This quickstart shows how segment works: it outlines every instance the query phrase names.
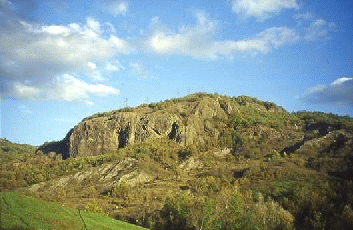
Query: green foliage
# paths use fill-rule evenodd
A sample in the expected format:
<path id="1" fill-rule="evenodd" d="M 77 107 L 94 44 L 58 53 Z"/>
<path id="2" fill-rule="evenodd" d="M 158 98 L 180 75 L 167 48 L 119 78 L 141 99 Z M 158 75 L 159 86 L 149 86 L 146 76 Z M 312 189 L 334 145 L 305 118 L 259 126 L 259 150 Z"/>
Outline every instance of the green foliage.
<path id="1" fill-rule="evenodd" d="M 177 230 L 181 229 L 190 230 L 195 230 L 194 226 L 189 222 L 188 217 L 190 206 L 190 201 L 187 195 L 185 194 L 181 196 L 174 199 L 168 199 L 159 214 L 158 218 L 154 224 L 153 229 L 160 230 L 164 229 Z"/>
<path id="2" fill-rule="evenodd" d="M 129 200 L 130 196 L 129 197 L 130 193 L 131 195 L 132 189 L 125 181 L 121 181 L 118 185 L 115 186 L 112 192 L 112 195 L 116 197 L 121 198 L 125 200 Z"/>
<path id="3" fill-rule="evenodd" d="M 106 214 L 103 209 L 101 205 L 98 203 L 96 199 L 93 199 L 89 200 L 86 204 L 85 209 L 87 212 L 103 214 L 103 215 L 107 215 Z"/>
<path id="4" fill-rule="evenodd" d="M 276 150 L 273 150 L 271 154 L 269 154 L 267 160 L 279 160 L 281 157 L 280 153 Z"/>
<path id="5" fill-rule="evenodd" d="M 25 144 L 17 144 L 1 138 L 0 141 L 0 166 L 12 161 L 19 160 L 21 160 L 25 158 L 30 155 L 33 155 L 37 147 Z"/>
<path id="6" fill-rule="evenodd" d="M 210 175 L 196 180 L 193 184 L 192 182 L 191 185 L 197 192 L 206 194 L 210 194 L 210 193 L 219 191 L 221 187 L 221 183 L 220 179 Z"/>
<path id="7" fill-rule="evenodd" d="M 102 155 L 88 157 L 70 158 L 66 160 L 56 160 L 42 154 L 33 154 L 24 156 L 21 161 L 16 160 L 14 161 L 10 161 L 2 166 L 2 170 L 0 172 L 0 186 L 5 190 L 11 190 L 15 188 L 23 187 L 45 181 L 51 180 L 57 177 L 74 173 L 80 170 L 86 169 L 90 167 L 97 167 L 105 163 L 106 163 L 123 159 L 125 153 L 114 152 L 116 153 L 109 153 Z"/>
<path id="8" fill-rule="evenodd" d="M 239 130 L 255 125 L 263 125 L 271 128 L 278 129 L 284 129 L 288 128 L 292 126 L 296 123 L 300 123 L 299 118 L 286 112 L 281 111 L 277 112 L 269 112 L 265 109 L 261 109 L 261 107 L 254 105 L 250 105 L 246 106 L 240 106 L 239 111 L 233 114 L 230 120 L 230 124 L 235 130 Z"/>
<path id="9" fill-rule="evenodd" d="M 237 188 L 228 187 L 212 195 L 197 198 L 187 194 L 180 194 L 174 198 L 166 202 L 155 221 L 155 226 L 151 229 L 191 229 L 220 230 L 227 229 L 231 230 L 240 229 L 294 229 L 293 223 L 294 219 L 290 213 L 282 208 L 279 204 L 272 200 L 265 201 L 261 195 L 257 201 L 253 201 L 250 195 L 241 194 Z"/>
<path id="10" fill-rule="evenodd" d="M 331 113 L 317 112 L 300 111 L 295 113 L 300 119 L 304 120 L 309 123 L 319 122 L 335 124 L 348 124 L 348 123 L 352 124 L 353 120 L 350 116 L 340 116 L 336 114 Z"/>

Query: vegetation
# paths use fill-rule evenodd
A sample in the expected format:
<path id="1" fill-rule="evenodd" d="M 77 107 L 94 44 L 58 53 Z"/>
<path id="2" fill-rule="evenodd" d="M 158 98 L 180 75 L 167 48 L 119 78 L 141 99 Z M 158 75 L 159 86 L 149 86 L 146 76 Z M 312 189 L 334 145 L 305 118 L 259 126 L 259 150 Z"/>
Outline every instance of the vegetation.
<path id="1" fill-rule="evenodd" d="M 36 148 L 37 147 L 25 144 L 19 144 L 13 143 L 5 139 L 0 139 L 0 166 L 7 162 L 18 160 L 21 160 L 27 156 L 35 152 Z"/>
<path id="2" fill-rule="evenodd" d="M 1 211 L 0 220 L 1 229 L 122 229 L 120 230 L 129 229 L 142 229 L 142 228 L 123 222 L 115 220 L 107 216 L 90 212 L 83 210 L 78 210 L 63 206 L 59 204 L 51 203 L 38 200 L 34 198 L 15 193 L 4 192 L 6 193 L 0 193 L 1 205 Z"/>
<path id="3" fill-rule="evenodd" d="M 174 112 L 184 120 L 190 119 L 199 102 L 208 98 L 216 98 L 222 110 L 226 111 L 226 117 L 215 116 L 206 118 L 203 129 L 211 130 L 203 140 L 191 145 L 163 137 L 148 139 L 143 142 L 130 145 L 101 155 L 63 159 L 43 154 L 35 154 L 34 150 L 18 150 L 18 154 L 1 157 L 2 161 L 0 175 L 1 190 L 5 191 L 13 190 L 45 200 L 52 201 L 72 207 L 72 213 L 78 213 L 77 209 L 91 211 L 139 225 L 152 229 L 313 229 L 353 229 L 353 119 L 347 116 L 303 111 L 295 113 L 290 113 L 272 103 L 245 96 L 229 97 L 213 94 L 198 93 L 184 97 L 132 108 L 93 115 L 90 119 L 94 117 L 110 118 L 121 112 L 138 112 L 151 113 L 155 111 Z M 8 142 L 12 149 L 23 147 Z M 23 223 L 13 219 L 13 226 Z M 12 193 L 2 193 L 9 197 Z M 1 154 L 9 154 L 9 150 Z"/>

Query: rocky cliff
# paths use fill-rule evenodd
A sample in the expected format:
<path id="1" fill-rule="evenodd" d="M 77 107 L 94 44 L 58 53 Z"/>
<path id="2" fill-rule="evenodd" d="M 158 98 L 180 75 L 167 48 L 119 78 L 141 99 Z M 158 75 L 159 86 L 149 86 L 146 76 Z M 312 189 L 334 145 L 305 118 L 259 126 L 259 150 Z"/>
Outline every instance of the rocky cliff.
<path id="1" fill-rule="evenodd" d="M 254 108 L 258 111 L 273 113 L 285 113 L 284 110 L 270 103 L 262 103 L 250 97 L 244 97 L 232 98 L 219 95 L 198 93 L 182 98 L 144 105 L 134 108 L 125 108 L 120 110 L 96 114 L 86 118 L 71 130 L 63 140 L 59 142 L 51 143 L 41 146 L 40 150 L 46 153 L 52 151 L 60 152 L 65 156 L 96 155 L 122 148 L 130 144 L 143 142 L 147 140 L 158 138 L 169 138 L 182 145 L 188 146 L 192 145 L 197 146 L 203 146 L 218 142 L 228 133 L 230 119 L 236 114 L 241 106 L 245 106 Z"/>
<path id="2" fill-rule="evenodd" d="M 290 114 L 283 109 L 270 102 L 264 102 L 247 96 L 233 97 L 222 96 L 215 94 L 209 94 L 197 93 L 181 98 L 130 108 L 95 114 L 86 118 L 72 129 L 62 141 L 45 144 L 38 149 L 45 153 L 52 152 L 59 152 L 65 157 L 87 156 L 98 155 L 116 150 L 125 146 L 152 140 L 166 138 L 174 141 L 184 146 L 193 146 L 198 148 L 202 151 L 213 147 L 218 148 L 231 147 L 233 152 L 242 151 L 247 154 L 270 151 L 274 149 L 285 149 L 281 152 L 291 152 L 303 145 L 305 141 L 312 139 L 315 132 L 322 136 L 333 130 L 341 129 L 340 125 L 327 123 L 312 123 L 308 120 L 301 119 L 294 114 Z M 260 147 L 256 151 L 256 146 Z"/>

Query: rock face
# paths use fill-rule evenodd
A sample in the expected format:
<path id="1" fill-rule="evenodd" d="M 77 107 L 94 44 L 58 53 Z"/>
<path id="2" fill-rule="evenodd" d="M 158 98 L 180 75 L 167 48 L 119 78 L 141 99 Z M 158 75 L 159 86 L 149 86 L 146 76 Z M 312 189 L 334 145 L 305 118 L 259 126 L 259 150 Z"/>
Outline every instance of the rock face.
<path id="1" fill-rule="evenodd" d="M 239 106 L 245 106 L 246 103 L 242 101 L 232 100 L 228 97 L 206 94 L 194 94 L 180 99 L 176 99 L 154 104 L 144 105 L 138 107 L 94 115 L 85 119 L 72 129 L 63 140 L 40 148 L 44 152 L 48 152 L 53 151 L 62 153 L 65 156 L 70 154 L 71 157 L 97 155 L 122 148 L 131 144 L 138 143 L 157 138 L 168 138 L 182 145 L 188 146 L 192 145 L 197 146 L 208 145 L 212 142 L 217 141 L 222 137 L 225 129 L 229 128 L 227 121 L 237 112 Z M 265 111 L 269 113 L 280 112 L 284 112 L 281 108 L 271 105 L 255 103 L 257 110 Z M 254 106 L 249 101 L 247 106 Z"/>
<path id="2" fill-rule="evenodd" d="M 115 112 L 105 116 L 89 118 L 84 120 L 75 127 L 69 138 L 69 151 L 71 156 L 86 155 L 96 155 L 122 148 L 130 144 L 143 142 L 150 139 L 157 138 L 169 138 L 181 144 L 189 145 L 196 144 L 204 144 L 207 138 L 217 138 L 220 134 L 212 124 L 213 123 L 206 121 L 215 117 L 228 118 L 227 113 L 232 113 L 232 106 L 224 102 L 220 104 L 218 98 L 206 97 L 199 101 L 175 103 L 175 106 L 166 106 L 166 108 L 156 111 L 150 107 L 140 108 L 128 112 L 126 111 Z"/>
<path id="3" fill-rule="evenodd" d="M 69 140 L 69 151 L 72 156 L 83 155 L 97 155 L 109 151 L 113 151 L 119 148 L 123 148 L 129 144 L 141 142 L 151 138 L 156 138 L 160 136 L 181 136 L 176 127 L 179 121 L 178 117 L 172 115 L 162 114 L 142 114 L 134 112 L 122 112 L 108 117 L 102 117 L 89 119 L 82 122 L 76 126 Z"/>

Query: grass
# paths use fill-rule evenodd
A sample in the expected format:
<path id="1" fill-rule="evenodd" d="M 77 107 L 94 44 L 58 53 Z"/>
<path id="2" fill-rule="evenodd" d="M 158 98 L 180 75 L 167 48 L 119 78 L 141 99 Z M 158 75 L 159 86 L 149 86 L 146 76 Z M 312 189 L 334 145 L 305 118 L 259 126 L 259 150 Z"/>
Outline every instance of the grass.
<path id="1" fill-rule="evenodd" d="M 1 205 L 1 221 L 0 223 L 1 229 L 112 229 L 127 230 L 142 229 L 141 227 L 133 225 L 120 221 L 115 220 L 102 214 L 92 213 L 67 207 L 57 204 L 38 200 L 34 198 L 11 192 L 0 193 Z"/>

